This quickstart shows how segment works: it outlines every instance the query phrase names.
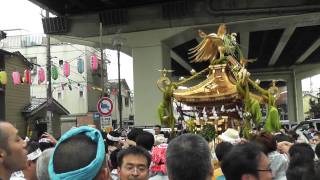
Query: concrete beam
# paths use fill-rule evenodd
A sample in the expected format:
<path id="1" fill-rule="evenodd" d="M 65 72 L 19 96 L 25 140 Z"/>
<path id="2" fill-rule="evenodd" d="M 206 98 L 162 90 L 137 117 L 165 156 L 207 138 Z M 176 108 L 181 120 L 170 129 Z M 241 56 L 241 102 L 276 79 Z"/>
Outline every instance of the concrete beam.
<path id="1" fill-rule="evenodd" d="M 245 58 L 248 58 L 249 46 L 249 40 L 250 32 L 248 31 L 244 31 L 240 32 L 240 46 L 242 51 Z"/>
<path id="2" fill-rule="evenodd" d="M 298 27 L 320 25 L 320 13 L 306 13 L 308 14 L 293 15 L 281 16 L 264 18 L 260 18 L 256 15 L 254 19 L 234 21 L 225 19 L 225 20 L 211 24 L 200 25 L 196 26 L 190 26 L 186 27 L 186 30 L 176 34 L 176 36 L 173 36 L 165 40 L 165 41 L 171 48 L 179 45 L 185 42 L 193 39 L 198 36 L 197 31 L 200 29 L 207 33 L 216 32 L 218 28 L 221 23 L 226 23 L 229 32 L 246 32 L 263 31 L 277 29 L 284 29 L 288 27 Z"/>
<path id="3" fill-rule="evenodd" d="M 189 64 L 176 53 L 175 52 L 171 50 L 170 53 L 171 58 L 173 59 L 179 64 L 183 67 L 190 72 L 192 69 L 191 65 Z"/>
<path id="4" fill-rule="evenodd" d="M 51 36 L 55 39 L 62 42 L 67 42 L 69 43 L 82 45 L 91 47 L 96 48 L 100 48 L 100 43 L 98 42 L 92 41 L 78 37 L 65 36 L 61 35 L 53 35 L 55 36 Z M 132 56 L 132 49 L 130 47 L 124 46 L 122 47 L 121 48 L 121 52 L 122 52 L 130 56 Z M 114 49 L 114 48 L 111 43 L 102 43 L 102 48 L 105 49 Z"/>
<path id="5" fill-rule="evenodd" d="M 276 48 L 272 55 L 270 60 L 268 64 L 268 66 L 273 66 L 277 61 L 283 50 L 293 33 L 295 29 L 295 27 L 293 26 L 289 26 L 291 27 L 286 28 L 282 35 Z"/>
<path id="6" fill-rule="evenodd" d="M 263 31 L 277 29 L 283 29 L 292 26 L 299 27 L 308 26 L 319 25 L 320 23 L 320 13 L 316 12 L 318 13 L 310 13 L 295 15 L 280 16 L 264 18 L 258 18 L 258 19 L 229 22 L 225 23 L 232 33 L 233 32 L 250 31 L 250 32 L 255 31 Z M 212 26 L 212 27 L 217 28 L 219 24 L 217 24 Z M 203 28 L 210 28 L 210 26 L 203 26 Z"/>
<path id="7" fill-rule="evenodd" d="M 295 64 L 300 64 L 304 62 L 320 45 L 320 38 L 318 38 L 303 54 L 299 57 Z"/>
<path id="8" fill-rule="evenodd" d="M 96 46 L 96 42 L 93 41 L 85 40 L 83 38 L 67 36 L 59 35 L 52 35 L 51 37 L 57 40 L 62 42 L 66 42 L 74 44 L 78 44 L 87 46 L 91 47 L 98 48 L 98 46 Z"/>

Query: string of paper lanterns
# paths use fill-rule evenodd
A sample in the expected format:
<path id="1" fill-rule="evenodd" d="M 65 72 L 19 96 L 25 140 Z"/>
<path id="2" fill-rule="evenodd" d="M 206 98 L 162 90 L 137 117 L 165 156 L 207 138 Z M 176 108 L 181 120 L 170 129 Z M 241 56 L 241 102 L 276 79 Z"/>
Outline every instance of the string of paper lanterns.
<path id="1" fill-rule="evenodd" d="M 16 71 L 12 72 L 12 77 L 13 83 L 14 85 L 18 85 L 22 83 L 28 84 L 32 84 L 31 77 L 31 71 L 28 69 L 24 71 L 24 74 L 22 78 L 20 74 L 18 71 Z M 70 63 L 67 61 L 63 62 L 61 59 L 58 64 L 63 66 L 63 74 L 67 79 L 70 75 Z M 37 73 L 38 77 L 38 84 L 40 84 L 44 82 L 46 78 L 45 73 L 45 71 L 43 67 L 38 67 Z M 98 69 L 98 59 L 96 55 L 95 54 L 91 56 L 91 67 L 92 71 L 97 71 Z M 81 57 L 77 57 L 77 69 L 78 73 L 82 74 L 84 71 L 84 61 Z M 2 85 L 6 85 L 8 80 L 7 73 L 4 71 L 0 71 L 0 84 Z M 57 80 L 59 76 L 58 70 L 59 71 L 57 66 L 53 65 L 51 69 L 51 75 L 53 80 Z"/>

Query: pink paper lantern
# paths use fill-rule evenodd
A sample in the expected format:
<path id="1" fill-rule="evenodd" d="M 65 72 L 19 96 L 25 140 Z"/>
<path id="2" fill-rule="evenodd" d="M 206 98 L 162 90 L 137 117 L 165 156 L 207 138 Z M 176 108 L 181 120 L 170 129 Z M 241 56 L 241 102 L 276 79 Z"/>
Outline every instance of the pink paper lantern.
<path id="1" fill-rule="evenodd" d="M 43 68 L 39 68 L 38 71 L 38 82 L 39 84 L 45 81 L 45 73 Z"/>
<path id="2" fill-rule="evenodd" d="M 70 74 L 70 64 L 68 62 L 64 62 L 64 74 L 67 78 Z"/>
<path id="3" fill-rule="evenodd" d="M 93 71 L 96 71 L 98 68 L 98 62 L 97 57 L 98 56 L 94 55 L 92 56 L 91 57 L 91 66 Z"/>
<path id="4" fill-rule="evenodd" d="M 24 79 L 26 84 L 31 84 L 31 74 L 30 69 L 29 71 L 28 69 L 24 71 Z"/>
<path id="5" fill-rule="evenodd" d="M 12 77 L 14 85 L 17 85 L 21 83 L 20 74 L 19 72 L 15 71 L 16 72 L 12 72 Z"/>

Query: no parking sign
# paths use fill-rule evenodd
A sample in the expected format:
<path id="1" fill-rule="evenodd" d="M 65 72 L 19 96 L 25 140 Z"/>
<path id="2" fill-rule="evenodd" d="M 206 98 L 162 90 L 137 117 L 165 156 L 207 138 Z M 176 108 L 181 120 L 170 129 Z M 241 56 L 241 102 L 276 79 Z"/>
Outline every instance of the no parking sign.
<path id="1" fill-rule="evenodd" d="M 106 116 L 110 115 L 113 109 L 113 103 L 111 99 L 106 97 L 104 97 L 100 99 L 97 104 L 97 109 L 100 114 L 104 116 Z"/>

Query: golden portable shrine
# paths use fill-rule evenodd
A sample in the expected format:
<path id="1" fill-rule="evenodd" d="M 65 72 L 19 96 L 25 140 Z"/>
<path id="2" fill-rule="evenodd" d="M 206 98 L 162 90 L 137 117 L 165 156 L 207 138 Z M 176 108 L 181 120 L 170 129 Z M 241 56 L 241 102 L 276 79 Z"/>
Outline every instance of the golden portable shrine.
<path id="1" fill-rule="evenodd" d="M 176 82 L 171 81 L 167 74 L 173 70 L 161 70 L 161 77 L 157 82 L 157 86 L 163 94 L 163 99 L 158 108 L 158 113 L 161 123 L 169 127 L 174 128 L 176 121 L 173 108 L 173 101 L 179 102 L 188 106 L 195 108 L 200 115 L 194 119 L 195 121 L 220 125 L 218 119 L 224 119 L 227 121 L 222 130 L 230 126 L 241 126 L 245 137 L 249 137 L 251 130 L 261 125 L 262 118 L 261 105 L 267 105 L 267 113 L 266 120 L 263 127 L 265 131 L 272 132 L 280 130 L 280 123 L 278 111 L 275 105 L 276 98 L 279 94 L 274 82 L 268 90 L 264 89 L 259 86 L 259 80 L 254 81 L 250 77 L 250 73 L 246 68 L 246 64 L 254 61 L 245 59 L 237 42 L 235 33 L 228 34 L 225 25 L 220 25 L 217 32 L 209 34 L 199 31 L 199 36 L 203 39 L 197 46 L 189 50 L 191 62 L 195 63 L 209 61 L 208 67 L 198 72 L 192 71 L 190 77 L 182 79 Z M 181 87 L 195 79 L 201 76 L 206 76 L 205 80 L 191 87 L 182 89 Z"/>

